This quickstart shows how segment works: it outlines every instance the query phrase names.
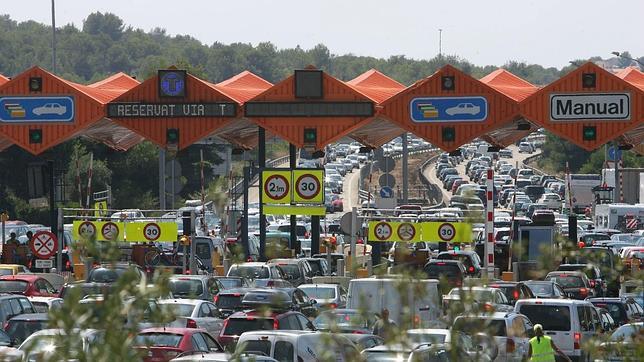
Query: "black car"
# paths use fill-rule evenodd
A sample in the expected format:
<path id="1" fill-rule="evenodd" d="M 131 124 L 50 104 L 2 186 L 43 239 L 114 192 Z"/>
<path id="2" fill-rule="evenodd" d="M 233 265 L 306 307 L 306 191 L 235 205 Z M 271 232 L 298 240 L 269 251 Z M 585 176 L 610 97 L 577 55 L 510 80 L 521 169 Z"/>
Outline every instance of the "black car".
<path id="1" fill-rule="evenodd" d="M 598 307 L 606 309 L 610 314 L 614 321 L 619 325 L 642 321 L 642 308 L 631 298 L 617 298 L 592 298 L 586 299 Z"/>
<path id="2" fill-rule="evenodd" d="M 445 294 L 453 288 L 462 286 L 466 271 L 463 263 L 457 260 L 440 260 L 434 259 L 426 263 L 423 269 L 424 272 L 429 279 L 438 279 L 442 281 L 439 286 L 441 294 Z"/>
<path id="3" fill-rule="evenodd" d="M 592 264 L 562 264 L 556 269 L 559 271 L 579 271 L 585 273 L 588 278 L 590 283 L 590 287 L 595 290 L 595 296 L 600 297 L 607 295 L 607 282 L 603 277 L 600 268 Z"/>
<path id="4" fill-rule="evenodd" d="M 244 310 L 244 306 L 242 303 L 244 296 L 250 291 L 255 289 L 249 288 L 234 288 L 230 289 L 226 289 L 219 292 L 214 298 L 214 303 L 224 318 L 238 311 Z"/>
<path id="5" fill-rule="evenodd" d="M 590 289 L 590 282 L 584 273 L 572 271 L 554 271 L 547 274 L 544 280 L 548 281 L 549 280 L 554 281 L 561 286 L 566 293 L 570 298 L 582 300 L 594 296 L 594 289 Z"/>
<path id="6" fill-rule="evenodd" d="M 114 283 L 122 276 L 129 271 L 134 273 L 137 281 L 145 280 L 146 276 L 142 268 L 135 264 L 103 264 L 96 266 L 88 273 L 86 281 L 92 283 Z"/>
<path id="7" fill-rule="evenodd" d="M 568 297 L 562 287 L 554 281 L 532 280 L 528 281 L 525 281 L 524 284 L 529 287 L 536 298 L 566 299 L 569 298 Z"/>
<path id="8" fill-rule="evenodd" d="M 49 318 L 47 313 L 31 313 L 29 314 L 23 314 L 15 316 L 8 321 L 5 326 L 5 330 L 10 337 L 13 345 L 18 347 L 27 337 L 36 332 L 48 328 L 48 324 Z"/>
<path id="9" fill-rule="evenodd" d="M 477 253 L 473 251 L 457 250 L 452 250 L 439 253 L 437 257 L 438 260 L 458 260 L 462 262 L 466 270 L 466 276 L 473 277 L 480 277 L 482 268 L 480 259 Z"/>
<path id="10" fill-rule="evenodd" d="M 316 305 L 316 301 L 311 299 L 301 290 L 297 288 L 275 288 L 273 289 L 257 289 L 247 292 L 242 299 L 242 305 L 247 308 L 256 309 L 260 309 L 266 307 L 276 310 L 292 310 L 300 312 L 306 316 L 311 318 L 317 316 L 318 312 Z"/>

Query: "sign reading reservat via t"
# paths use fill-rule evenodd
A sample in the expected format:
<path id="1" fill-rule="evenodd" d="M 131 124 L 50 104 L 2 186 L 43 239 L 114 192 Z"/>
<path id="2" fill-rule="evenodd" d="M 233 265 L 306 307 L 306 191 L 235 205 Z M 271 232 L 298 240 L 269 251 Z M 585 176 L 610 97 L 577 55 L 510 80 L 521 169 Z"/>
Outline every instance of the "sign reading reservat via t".
<path id="1" fill-rule="evenodd" d="M 117 118 L 144 118 L 167 117 L 234 117 L 236 114 L 236 104 L 229 102 L 199 103 L 131 103 L 127 102 L 119 103 L 109 103 L 107 108 L 108 117 Z"/>

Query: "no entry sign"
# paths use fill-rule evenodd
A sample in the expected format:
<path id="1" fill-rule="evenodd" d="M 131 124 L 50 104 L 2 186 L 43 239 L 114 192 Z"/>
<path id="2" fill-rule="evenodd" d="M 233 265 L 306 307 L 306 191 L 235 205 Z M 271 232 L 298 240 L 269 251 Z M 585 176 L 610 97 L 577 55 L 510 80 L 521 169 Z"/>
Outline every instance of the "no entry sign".
<path id="1" fill-rule="evenodd" d="M 57 237 L 51 232 L 47 231 L 40 231 L 35 233 L 32 238 L 29 242 L 29 246 L 32 251 L 37 258 L 42 259 L 47 259 L 54 255 L 55 255 L 58 245 Z"/>

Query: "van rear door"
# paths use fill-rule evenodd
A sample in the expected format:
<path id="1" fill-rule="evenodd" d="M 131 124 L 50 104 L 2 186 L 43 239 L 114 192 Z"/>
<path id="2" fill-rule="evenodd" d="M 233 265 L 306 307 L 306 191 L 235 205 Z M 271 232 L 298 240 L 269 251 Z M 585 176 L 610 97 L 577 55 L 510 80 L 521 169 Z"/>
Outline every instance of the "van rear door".
<path id="1" fill-rule="evenodd" d="M 518 312 L 527 316 L 533 324 L 541 324 L 546 335 L 550 336 L 557 346 L 567 355 L 571 355 L 574 350 L 574 336 L 572 330 L 572 320 L 571 315 L 575 312 L 570 309 L 570 304 L 555 304 L 543 302 L 525 303 L 518 301 Z"/>

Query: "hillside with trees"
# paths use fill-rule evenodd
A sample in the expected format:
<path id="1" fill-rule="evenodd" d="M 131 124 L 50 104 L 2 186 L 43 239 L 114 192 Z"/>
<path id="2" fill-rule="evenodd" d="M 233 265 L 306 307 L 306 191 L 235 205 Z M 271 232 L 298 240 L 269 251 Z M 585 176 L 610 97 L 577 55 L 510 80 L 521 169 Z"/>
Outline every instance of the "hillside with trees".
<path id="1" fill-rule="evenodd" d="M 393 56 L 386 59 L 349 54 L 335 55 L 322 43 L 308 50 L 300 48 L 280 49 L 268 41 L 254 45 L 243 43 L 223 44 L 218 42 L 205 44 L 188 35 L 169 36 L 163 28 L 146 31 L 128 26 L 115 14 L 98 12 L 88 15 L 80 29 L 71 24 L 57 28 L 57 56 L 56 75 L 80 83 L 90 83 L 121 71 L 143 80 L 153 75 L 157 70 L 174 64 L 210 82 L 219 82 L 243 71 L 248 70 L 274 83 L 292 74 L 293 69 L 301 68 L 311 64 L 342 80 L 348 80 L 372 68 L 376 69 L 406 85 L 428 76 L 446 64 L 450 64 L 477 78 L 481 78 L 499 67 L 491 65 L 480 66 L 454 55 L 437 56 L 431 59 L 410 59 L 403 55 Z M 12 217 L 27 219 L 33 222 L 46 222 L 46 211 L 30 208 L 25 189 L 27 163 L 39 160 L 54 159 L 68 187 L 65 205 L 78 206 L 79 196 L 73 185 L 77 173 L 76 164 L 79 159 L 81 178 L 86 179 L 88 171 L 87 160 L 91 152 L 94 156 L 93 190 L 102 190 L 109 184 L 114 192 L 115 206 L 119 208 L 151 208 L 157 206 L 158 150 L 152 143 L 145 142 L 124 153 L 114 151 L 102 145 L 81 139 L 75 139 L 53 148 L 37 158 L 14 146 L 0 153 L 0 210 L 8 210 Z M 51 26 L 32 21 L 18 22 L 3 14 L 0 18 L 0 74 L 12 77 L 35 65 L 51 70 Z M 598 153 L 588 153 L 565 141 L 558 139 L 546 149 L 546 158 L 543 162 L 562 166 L 561 162 L 547 162 L 574 155 L 574 170 L 596 171 Z M 559 69 L 509 60 L 502 67 L 536 85 L 545 85 L 573 69 L 573 65 Z M 176 155 L 184 168 L 185 185 L 181 195 L 184 199 L 199 189 L 197 164 L 198 146 L 194 146 Z M 209 163 L 219 162 L 214 150 L 206 155 Z M 635 164 L 642 165 L 641 158 L 629 157 Z"/>

